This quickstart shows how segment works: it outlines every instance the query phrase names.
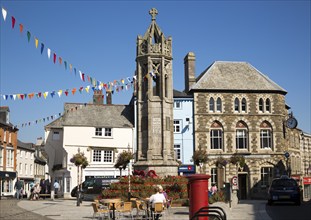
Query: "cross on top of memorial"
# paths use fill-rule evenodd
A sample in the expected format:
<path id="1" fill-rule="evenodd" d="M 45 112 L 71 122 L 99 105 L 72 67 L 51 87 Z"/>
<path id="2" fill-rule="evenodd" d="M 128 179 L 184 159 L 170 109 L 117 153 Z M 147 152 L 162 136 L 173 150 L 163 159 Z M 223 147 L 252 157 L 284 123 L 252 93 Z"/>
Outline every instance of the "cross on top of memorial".
<path id="1" fill-rule="evenodd" d="M 155 8 L 151 8 L 153 9 L 150 9 L 149 13 L 152 17 L 152 21 L 155 21 L 156 20 L 156 16 L 158 13 L 157 9 Z"/>

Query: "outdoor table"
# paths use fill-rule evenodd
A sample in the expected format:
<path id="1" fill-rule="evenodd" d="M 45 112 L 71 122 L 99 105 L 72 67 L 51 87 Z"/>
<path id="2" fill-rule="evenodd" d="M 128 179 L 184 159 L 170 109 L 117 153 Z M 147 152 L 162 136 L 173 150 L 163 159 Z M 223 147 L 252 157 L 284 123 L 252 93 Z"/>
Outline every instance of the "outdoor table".
<path id="1" fill-rule="evenodd" d="M 115 204 L 122 201 L 121 200 L 120 198 L 111 198 L 109 199 L 101 199 L 100 202 L 103 203 L 110 204 L 111 202 L 112 206 L 112 210 L 113 214 L 112 216 L 112 220 L 115 220 Z"/>

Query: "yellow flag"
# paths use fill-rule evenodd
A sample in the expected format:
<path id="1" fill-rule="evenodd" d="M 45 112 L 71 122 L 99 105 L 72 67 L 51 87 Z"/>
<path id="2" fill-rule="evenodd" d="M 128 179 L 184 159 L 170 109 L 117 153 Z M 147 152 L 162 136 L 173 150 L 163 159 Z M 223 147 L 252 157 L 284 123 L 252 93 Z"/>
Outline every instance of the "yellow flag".
<path id="1" fill-rule="evenodd" d="M 62 92 L 62 90 L 59 90 L 58 92 L 59 98 L 61 96 Z"/>
<path id="2" fill-rule="evenodd" d="M 88 85 L 85 89 L 88 94 L 89 91 L 89 87 Z"/>
<path id="3" fill-rule="evenodd" d="M 46 98 L 48 94 L 48 92 L 44 92 L 43 95 L 45 99 L 46 99 Z"/>
<path id="4" fill-rule="evenodd" d="M 35 45 L 37 49 L 38 47 L 38 40 L 39 39 L 35 38 Z"/>

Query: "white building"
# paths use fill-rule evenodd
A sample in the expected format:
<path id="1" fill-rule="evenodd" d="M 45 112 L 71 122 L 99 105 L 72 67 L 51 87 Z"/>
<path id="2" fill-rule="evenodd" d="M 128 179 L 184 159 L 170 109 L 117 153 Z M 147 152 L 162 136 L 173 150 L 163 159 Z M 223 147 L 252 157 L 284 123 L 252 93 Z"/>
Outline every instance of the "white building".
<path id="1" fill-rule="evenodd" d="M 88 178 L 95 177 L 101 177 L 114 178 L 120 175 L 120 170 L 113 168 L 119 153 L 130 149 L 133 153 L 133 138 L 134 134 L 133 121 L 133 106 L 125 105 L 114 105 L 70 103 L 66 103 L 64 107 L 65 112 L 62 116 L 46 126 L 45 127 L 45 150 L 48 155 L 48 159 L 49 173 L 53 183 L 56 179 L 60 184 L 60 193 L 69 198 L 71 190 L 77 185 L 77 168 L 70 160 L 72 156 L 80 151 L 84 153 L 90 165 L 83 171 L 82 181 Z M 122 173 L 128 175 L 127 170 Z"/>
<path id="2" fill-rule="evenodd" d="M 33 183 L 35 179 L 34 172 L 35 163 L 33 162 L 35 161 L 34 157 L 35 151 L 34 144 L 30 143 L 25 143 L 19 140 L 18 139 L 17 150 L 17 155 L 16 160 L 17 158 L 17 176 L 24 182 L 24 186 L 23 188 L 25 192 L 24 194 L 29 195 L 30 193 L 30 183 Z"/>

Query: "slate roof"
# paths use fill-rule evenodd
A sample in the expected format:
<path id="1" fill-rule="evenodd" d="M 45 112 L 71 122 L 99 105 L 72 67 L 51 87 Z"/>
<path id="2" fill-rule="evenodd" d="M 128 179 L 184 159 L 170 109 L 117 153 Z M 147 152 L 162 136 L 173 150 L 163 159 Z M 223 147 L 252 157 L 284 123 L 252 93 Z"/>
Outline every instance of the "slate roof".
<path id="1" fill-rule="evenodd" d="M 32 146 L 35 144 L 31 143 L 25 143 L 19 140 L 16 141 L 18 141 L 17 143 L 17 147 L 20 148 L 30 151 L 35 151 L 34 147 Z"/>
<path id="2" fill-rule="evenodd" d="M 195 84 L 191 88 L 191 90 L 226 90 L 231 91 L 233 90 L 258 92 L 262 91 L 267 92 L 279 92 L 285 94 L 288 92 L 274 82 L 267 76 L 262 73 L 255 68 L 250 64 L 246 62 L 236 62 L 216 61 L 205 70 L 197 79 Z"/>
<path id="3" fill-rule="evenodd" d="M 44 127 L 47 128 L 61 128 L 64 126 L 73 126 L 96 127 L 105 127 L 116 128 L 133 127 L 134 123 L 134 110 L 133 106 L 129 105 L 103 105 L 93 104 L 71 103 L 65 103 L 64 107 L 65 113 L 60 117 Z"/>
<path id="4" fill-rule="evenodd" d="M 193 98 L 193 96 L 184 92 L 179 91 L 174 89 L 173 92 L 173 97 L 176 98 Z"/>

